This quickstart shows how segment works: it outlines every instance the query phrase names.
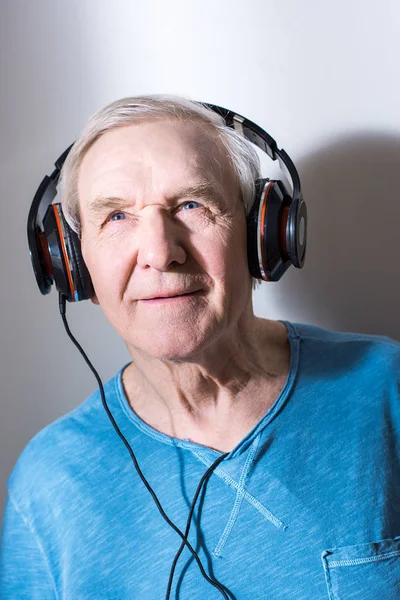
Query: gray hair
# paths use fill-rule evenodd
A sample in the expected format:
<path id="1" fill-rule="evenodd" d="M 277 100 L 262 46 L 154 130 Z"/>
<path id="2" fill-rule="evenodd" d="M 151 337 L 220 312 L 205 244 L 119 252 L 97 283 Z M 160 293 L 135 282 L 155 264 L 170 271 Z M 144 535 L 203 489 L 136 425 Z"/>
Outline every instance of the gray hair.
<path id="1" fill-rule="evenodd" d="M 256 179 L 260 177 L 260 161 L 257 153 L 252 144 L 234 130 L 226 126 L 224 118 L 200 103 L 176 96 L 164 95 L 153 95 L 122 98 L 97 111 L 89 120 L 80 136 L 73 145 L 63 165 L 58 185 L 58 194 L 66 221 L 80 237 L 81 231 L 78 191 L 79 168 L 87 151 L 103 134 L 113 129 L 134 124 L 168 119 L 189 121 L 207 126 L 216 133 L 226 150 L 237 179 L 246 215 L 250 212 L 254 197 L 254 184 Z"/>

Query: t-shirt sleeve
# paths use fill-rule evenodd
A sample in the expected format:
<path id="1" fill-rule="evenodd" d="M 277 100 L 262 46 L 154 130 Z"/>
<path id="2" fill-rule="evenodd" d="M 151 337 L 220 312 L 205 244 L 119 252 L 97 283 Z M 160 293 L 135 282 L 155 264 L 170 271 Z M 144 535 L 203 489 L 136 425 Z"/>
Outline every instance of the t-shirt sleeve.
<path id="1" fill-rule="evenodd" d="M 0 599 L 5 600 L 25 599 L 30 600 L 55 600 L 56 596 L 51 574 L 49 570 L 39 542 L 10 498 L 8 496 L 4 516 L 0 552 Z"/>

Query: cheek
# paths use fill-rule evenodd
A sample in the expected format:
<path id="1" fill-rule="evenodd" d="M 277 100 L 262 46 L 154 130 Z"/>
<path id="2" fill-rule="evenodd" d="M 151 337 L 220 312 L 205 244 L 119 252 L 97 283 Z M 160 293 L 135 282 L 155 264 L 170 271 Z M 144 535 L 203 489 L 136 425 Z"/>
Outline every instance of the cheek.
<path id="1" fill-rule="evenodd" d="M 124 262 L 122 254 L 111 246 L 103 246 L 93 243 L 92 245 L 89 241 L 86 243 L 82 243 L 82 254 L 89 271 L 97 297 L 102 303 L 117 295 L 123 280 L 124 274 L 124 268 L 126 271 L 126 259 Z"/>
<path id="2" fill-rule="evenodd" d="M 235 226 L 228 229 L 216 231 L 214 235 L 202 240 L 201 246 L 197 245 L 200 261 L 204 266 L 205 271 L 214 279 L 215 284 L 225 288 L 232 285 L 237 285 L 237 282 L 244 282 L 247 276 L 250 278 L 247 256 L 247 243 L 245 223 L 240 223 Z"/>

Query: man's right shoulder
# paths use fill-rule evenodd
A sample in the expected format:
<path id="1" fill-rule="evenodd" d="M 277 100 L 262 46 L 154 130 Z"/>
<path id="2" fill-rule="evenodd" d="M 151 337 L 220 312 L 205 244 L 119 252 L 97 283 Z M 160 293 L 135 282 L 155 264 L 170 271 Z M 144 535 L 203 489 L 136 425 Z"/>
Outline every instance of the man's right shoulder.
<path id="1" fill-rule="evenodd" d="M 96 390 L 83 402 L 73 410 L 55 420 L 37 433 L 28 443 L 20 455 L 8 479 L 8 490 L 17 505 L 23 510 L 23 505 L 31 499 L 33 493 L 46 495 L 54 486 L 60 486 L 73 475 L 73 471 L 83 464 L 90 464 L 91 458 L 99 452 L 99 446 L 106 444 L 108 437 L 114 433 L 111 425 L 102 404 L 100 392 Z M 117 375 L 104 385 L 107 398 L 112 391 Z"/>

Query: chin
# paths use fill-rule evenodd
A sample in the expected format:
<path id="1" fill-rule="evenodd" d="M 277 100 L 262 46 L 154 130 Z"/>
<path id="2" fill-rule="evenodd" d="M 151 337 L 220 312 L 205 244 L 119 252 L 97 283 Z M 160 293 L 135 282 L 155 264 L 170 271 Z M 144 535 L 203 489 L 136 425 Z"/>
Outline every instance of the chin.
<path id="1" fill-rule="evenodd" d="M 155 359 L 169 361 L 186 361 L 192 359 L 204 350 L 204 348 L 210 344 L 215 336 L 215 332 L 212 327 L 207 328 L 206 331 L 201 331 L 188 322 L 187 327 L 181 325 L 173 328 L 160 327 L 155 331 L 147 331 L 139 336 L 137 331 L 127 343 L 128 349 L 136 349 L 147 354 Z"/>

